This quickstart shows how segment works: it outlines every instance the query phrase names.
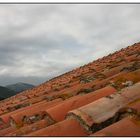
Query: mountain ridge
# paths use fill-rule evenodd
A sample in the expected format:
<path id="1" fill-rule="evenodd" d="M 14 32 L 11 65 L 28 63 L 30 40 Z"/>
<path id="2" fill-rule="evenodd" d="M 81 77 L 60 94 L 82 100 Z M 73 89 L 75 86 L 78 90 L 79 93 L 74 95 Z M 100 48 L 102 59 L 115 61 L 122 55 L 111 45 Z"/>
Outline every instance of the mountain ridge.
<path id="1" fill-rule="evenodd" d="M 6 99 L 7 98 L 11 96 L 14 96 L 16 93 L 14 91 L 2 86 L 0 86 L 0 100 Z"/>
<path id="2" fill-rule="evenodd" d="M 34 87 L 34 85 L 26 83 L 20 82 L 18 82 L 18 83 L 6 85 L 5 87 L 14 91 L 17 93 L 21 92 L 25 90 L 30 89 Z"/>

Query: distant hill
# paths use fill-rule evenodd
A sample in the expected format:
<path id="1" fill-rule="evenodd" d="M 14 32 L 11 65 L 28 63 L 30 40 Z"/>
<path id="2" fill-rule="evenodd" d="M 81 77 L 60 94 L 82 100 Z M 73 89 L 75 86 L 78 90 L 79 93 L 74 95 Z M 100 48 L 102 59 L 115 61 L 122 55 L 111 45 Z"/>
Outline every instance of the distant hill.
<path id="1" fill-rule="evenodd" d="M 2 100 L 12 96 L 16 94 L 16 92 L 5 87 L 0 86 L 0 100 Z"/>
<path id="2" fill-rule="evenodd" d="M 21 92 L 23 91 L 34 87 L 35 86 L 30 84 L 24 83 L 19 82 L 19 83 L 8 85 L 5 87 L 12 90 L 16 92 L 16 93 Z"/>

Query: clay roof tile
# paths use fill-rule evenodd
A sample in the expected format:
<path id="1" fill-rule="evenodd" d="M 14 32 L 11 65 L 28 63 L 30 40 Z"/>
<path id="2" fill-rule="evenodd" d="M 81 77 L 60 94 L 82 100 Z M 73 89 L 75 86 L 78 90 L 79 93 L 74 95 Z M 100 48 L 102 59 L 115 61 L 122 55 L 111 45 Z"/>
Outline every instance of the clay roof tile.
<path id="1" fill-rule="evenodd" d="M 61 102 L 63 100 L 61 99 L 57 99 L 55 100 L 41 104 L 37 106 L 32 106 L 25 109 L 19 112 L 15 113 L 11 115 L 10 116 L 11 119 L 15 121 L 16 124 L 20 124 L 24 123 L 22 122 L 24 117 L 26 117 L 24 116 L 30 117 L 37 114 L 40 114 L 41 116 L 44 115 L 44 110 L 49 109 L 49 108 L 54 106 Z"/>
<path id="2" fill-rule="evenodd" d="M 133 118 L 128 117 L 126 118 L 125 118 L 105 128 L 91 135 L 92 136 L 140 136 L 140 120 L 136 120 L 133 116 Z"/>
<path id="3" fill-rule="evenodd" d="M 88 134 L 86 132 L 80 125 L 76 120 L 72 119 L 68 119 L 66 120 L 65 120 L 61 122 L 57 123 L 46 128 L 44 128 L 35 132 L 29 134 L 26 136 L 87 136 Z"/>
<path id="4" fill-rule="evenodd" d="M 21 127 L 21 128 L 16 130 L 16 131 L 13 132 L 8 134 L 7 136 L 19 136 L 24 135 L 30 133 L 31 133 L 47 126 L 48 126 L 48 122 L 47 121 L 43 119 L 44 120 L 41 120 L 29 125 Z"/>
<path id="5" fill-rule="evenodd" d="M 51 117 L 53 119 L 56 121 L 62 121 L 65 117 L 66 113 L 69 111 L 77 108 L 92 102 L 100 98 L 111 94 L 116 91 L 113 87 L 109 86 L 106 87 L 98 90 L 97 90 L 88 94 L 79 96 L 75 96 L 71 98 L 68 100 L 63 101 L 63 102 L 58 105 L 47 110 L 46 111 Z"/>
<path id="6" fill-rule="evenodd" d="M 0 136 L 5 136 L 9 133 L 13 132 L 17 129 L 15 128 L 10 126 L 10 127 L 0 130 Z"/>
<path id="7" fill-rule="evenodd" d="M 42 101 L 42 102 L 37 103 L 31 106 L 28 106 L 24 108 L 18 109 L 14 111 L 4 114 L 0 116 L 0 120 L 1 120 L 5 123 L 9 123 L 10 116 L 13 114 L 17 114 L 17 113 L 25 110 L 29 108 L 31 108 L 35 106 L 39 106 L 38 105 L 46 103 L 46 101 Z"/>
<path id="8" fill-rule="evenodd" d="M 109 95 L 111 96 L 104 97 L 94 102 L 79 108 L 69 112 L 67 115 L 67 117 L 81 118 L 80 119 L 81 121 L 84 125 L 87 130 L 90 130 L 92 126 L 93 130 L 94 128 L 94 124 L 100 124 L 114 117 L 115 117 L 115 115 L 120 109 L 124 107 L 131 102 L 137 99 L 138 98 L 140 98 L 140 93 L 139 89 L 140 87 L 140 83 L 138 83 L 130 87 L 126 88 L 121 91 L 114 94 Z"/>

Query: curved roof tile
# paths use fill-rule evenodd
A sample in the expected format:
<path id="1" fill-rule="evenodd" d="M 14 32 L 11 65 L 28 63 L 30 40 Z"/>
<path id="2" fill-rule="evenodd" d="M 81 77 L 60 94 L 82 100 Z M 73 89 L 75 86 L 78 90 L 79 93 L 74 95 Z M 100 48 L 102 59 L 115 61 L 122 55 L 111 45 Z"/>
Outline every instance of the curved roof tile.
<path id="1" fill-rule="evenodd" d="M 53 119 L 56 121 L 60 121 L 64 119 L 67 112 L 69 111 L 77 108 L 92 102 L 100 98 L 111 94 L 116 91 L 113 87 L 109 86 L 104 88 L 103 88 L 95 91 L 88 94 L 79 96 L 75 96 L 71 98 L 68 100 L 63 101 L 63 102 L 58 105 L 47 110 L 46 111 L 52 118 Z"/>
<path id="2" fill-rule="evenodd" d="M 42 102 L 37 103 L 33 105 L 29 106 L 19 109 L 16 110 L 2 115 L 1 114 L 0 119 L 5 123 L 9 123 L 10 116 L 13 114 L 17 114 L 17 113 L 25 110 L 26 108 L 27 110 L 34 107 L 35 106 L 40 106 L 38 105 L 46 103 L 46 101 L 42 101 Z"/>
<path id="3" fill-rule="evenodd" d="M 10 116 L 11 119 L 15 121 L 15 123 L 20 124 L 24 123 L 23 122 L 23 120 L 24 116 L 25 116 L 29 117 L 34 115 L 43 113 L 42 115 L 44 115 L 44 111 L 44 110 L 49 109 L 49 108 L 54 106 L 61 102 L 63 100 L 61 99 L 55 99 L 57 100 L 50 101 L 39 105 L 33 106 L 30 107 L 19 112 L 15 113 L 11 115 Z"/>
<path id="4" fill-rule="evenodd" d="M 125 118 L 116 123 L 113 124 L 91 135 L 92 136 L 140 136 L 140 120 L 137 119 L 133 117 L 132 118 L 128 117 L 126 118 Z"/>
<path id="5" fill-rule="evenodd" d="M 35 132 L 31 133 L 25 136 L 87 136 L 88 134 L 86 132 L 80 125 L 76 120 L 72 119 L 68 119 L 66 120 L 65 120 L 50 126 L 46 128 L 44 128 Z"/>
<path id="6" fill-rule="evenodd" d="M 131 102 L 138 98 L 140 98 L 140 92 L 139 90 L 140 86 L 140 82 L 130 87 L 126 88 L 121 91 L 114 94 L 109 95 L 111 96 L 104 97 L 94 102 L 79 108 L 69 112 L 67 115 L 67 117 L 73 117 L 80 118 L 78 119 L 82 121 L 81 122 L 85 124 L 85 128 L 89 130 L 92 128 L 90 127 L 94 127 L 94 124 L 100 124 L 110 119 L 115 116 L 115 115 L 120 109 L 124 107 Z"/>
<path id="7" fill-rule="evenodd" d="M 47 121 L 43 119 L 43 120 L 38 121 L 32 124 L 28 125 L 16 130 L 16 131 L 13 132 L 8 134 L 7 136 L 19 136 L 24 135 L 30 133 L 31 133 L 47 126 L 48 126 L 48 122 Z"/>

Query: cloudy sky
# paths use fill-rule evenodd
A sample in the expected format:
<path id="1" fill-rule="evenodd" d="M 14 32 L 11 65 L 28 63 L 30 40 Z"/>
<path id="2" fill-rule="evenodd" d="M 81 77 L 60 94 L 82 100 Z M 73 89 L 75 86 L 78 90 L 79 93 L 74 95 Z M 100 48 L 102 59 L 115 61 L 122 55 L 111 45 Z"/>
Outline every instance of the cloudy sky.
<path id="1" fill-rule="evenodd" d="M 25 82 L 33 84 L 39 84 L 45 81 L 49 78 L 53 77 L 73 69 L 74 68 L 83 65 L 96 59 L 103 56 L 127 46 L 140 41 L 140 5 L 130 4 L 123 5 L 118 4 L 114 5 L 110 4 L 89 4 L 70 4 L 72 5 L 64 4 L 52 4 L 54 5 L 48 4 L 24 4 L 8 4 L 4 5 L 0 4 L 0 85 L 4 85 L 11 84 L 19 82 Z"/>

